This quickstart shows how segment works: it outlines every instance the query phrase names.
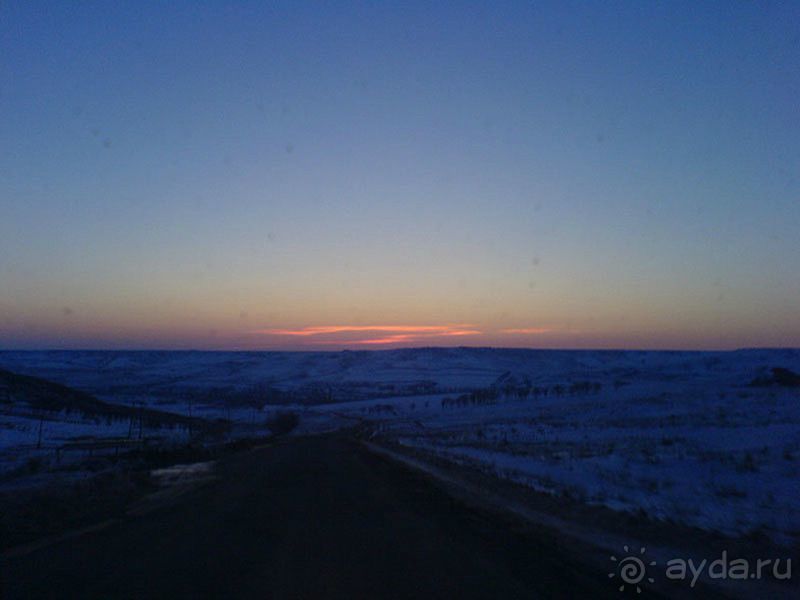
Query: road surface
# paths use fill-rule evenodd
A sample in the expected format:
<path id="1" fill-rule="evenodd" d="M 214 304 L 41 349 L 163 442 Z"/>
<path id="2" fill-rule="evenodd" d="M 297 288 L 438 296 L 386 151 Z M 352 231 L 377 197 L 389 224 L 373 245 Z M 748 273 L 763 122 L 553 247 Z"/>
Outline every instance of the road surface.
<path id="1" fill-rule="evenodd" d="M 218 464 L 217 480 L 180 497 L 175 503 L 141 516 L 126 518 L 107 527 L 5 561 L 3 568 L 4 592 L 8 598 L 340 598 L 353 599 L 408 598 L 464 599 L 479 598 L 598 597 L 619 595 L 602 573 L 592 575 L 564 556 L 554 537 L 521 532 L 510 520 L 463 506 L 422 476 L 372 453 L 346 438 L 333 436 L 292 440 L 230 457 Z"/>

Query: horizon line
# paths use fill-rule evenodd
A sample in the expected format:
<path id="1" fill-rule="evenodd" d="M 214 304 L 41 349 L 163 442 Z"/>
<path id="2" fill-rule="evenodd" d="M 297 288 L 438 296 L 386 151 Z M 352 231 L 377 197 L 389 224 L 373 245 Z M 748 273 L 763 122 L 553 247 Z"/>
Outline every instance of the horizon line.
<path id="1" fill-rule="evenodd" d="M 240 349 L 236 348 L 224 349 L 196 348 L 155 348 L 151 347 L 139 348 L 132 347 L 122 348 L 47 348 L 0 348 L 0 353 L 23 352 L 152 352 L 239 353 L 335 353 L 348 352 L 371 353 L 416 350 L 501 350 L 555 352 L 658 352 L 662 353 L 689 352 L 703 353 L 720 352 L 732 352 L 766 350 L 800 351 L 800 346 L 744 346 L 726 349 L 714 348 L 654 348 L 650 347 L 626 348 L 618 347 L 558 348 L 504 346 L 471 346 L 467 345 L 453 346 L 437 346 L 416 346 L 385 348 L 296 349 Z"/>

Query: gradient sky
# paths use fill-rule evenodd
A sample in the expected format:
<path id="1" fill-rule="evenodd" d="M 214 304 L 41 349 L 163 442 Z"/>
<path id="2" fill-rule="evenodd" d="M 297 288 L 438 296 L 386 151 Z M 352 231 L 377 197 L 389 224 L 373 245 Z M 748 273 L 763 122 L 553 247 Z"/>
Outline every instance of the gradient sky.
<path id="1" fill-rule="evenodd" d="M 0 348 L 376 348 L 413 345 L 486 345 L 587 348 L 729 348 L 800 344 L 800 4 L 759 2 L 395 3 L 3 2 L 0 6 Z"/>

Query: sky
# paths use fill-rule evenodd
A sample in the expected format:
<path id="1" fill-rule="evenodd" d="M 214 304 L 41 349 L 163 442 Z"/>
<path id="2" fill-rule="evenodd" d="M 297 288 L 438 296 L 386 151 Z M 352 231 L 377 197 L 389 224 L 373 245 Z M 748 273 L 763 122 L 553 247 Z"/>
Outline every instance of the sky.
<path id="1" fill-rule="evenodd" d="M 717 349 L 800 344 L 800 4 L 771 2 L 558 2 L 419 3 L 349 2 L 3 2 L 0 6 L 0 348 L 335 349 L 451 345 L 559 348 L 630 348 Z"/>

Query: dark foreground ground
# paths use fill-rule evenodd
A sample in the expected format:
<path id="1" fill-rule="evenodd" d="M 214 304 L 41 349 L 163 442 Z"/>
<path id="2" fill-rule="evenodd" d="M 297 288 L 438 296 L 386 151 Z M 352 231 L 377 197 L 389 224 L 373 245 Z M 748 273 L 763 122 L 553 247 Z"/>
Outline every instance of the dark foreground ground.
<path id="1" fill-rule="evenodd" d="M 524 531 L 504 518 L 465 507 L 424 478 L 365 450 L 356 443 L 340 436 L 292 440 L 230 457 L 218 464 L 217 480 L 182 496 L 172 504 L 141 516 L 125 518 L 104 528 L 2 561 L 2 598 L 336 598 L 359 599 L 390 598 L 455 598 L 620 597 L 603 573 L 590 573 L 567 557 L 553 536 Z"/>

